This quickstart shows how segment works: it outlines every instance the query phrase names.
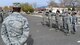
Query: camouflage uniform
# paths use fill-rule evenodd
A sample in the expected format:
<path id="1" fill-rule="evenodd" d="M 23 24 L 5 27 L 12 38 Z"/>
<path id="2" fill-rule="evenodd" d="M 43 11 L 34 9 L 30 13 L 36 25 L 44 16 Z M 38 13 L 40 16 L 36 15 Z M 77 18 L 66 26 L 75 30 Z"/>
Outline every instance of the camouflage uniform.
<path id="1" fill-rule="evenodd" d="M 16 12 L 13 13 L 6 18 L 4 20 L 2 24 L 1 32 L 1 36 L 3 40 L 6 45 L 23 45 L 23 43 L 27 40 L 29 33 L 29 27 L 27 19 L 23 17 L 20 13 Z"/>
<path id="2" fill-rule="evenodd" d="M 56 13 L 55 19 L 56 23 L 58 29 L 60 29 L 61 20 L 60 15 L 60 13 Z"/>
<path id="3" fill-rule="evenodd" d="M 2 24 L 3 20 L 3 12 L 0 12 L 0 21 Z"/>
<path id="4" fill-rule="evenodd" d="M 72 26 L 71 21 L 72 23 L 71 15 L 67 13 L 65 13 L 65 15 L 63 19 L 63 24 L 64 22 L 63 26 L 65 30 L 64 31 L 70 32 L 71 30 L 71 24 Z"/>
<path id="5" fill-rule="evenodd" d="M 77 18 L 75 15 L 72 15 L 72 24 L 73 32 L 76 32 L 76 28 Z"/>
<path id="6" fill-rule="evenodd" d="M 62 25 L 64 30 L 64 28 L 65 21 L 64 20 L 66 15 L 65 14 L 65 13 L 66 12 L 62 13 L 62 22 L 63 24 Z"/>

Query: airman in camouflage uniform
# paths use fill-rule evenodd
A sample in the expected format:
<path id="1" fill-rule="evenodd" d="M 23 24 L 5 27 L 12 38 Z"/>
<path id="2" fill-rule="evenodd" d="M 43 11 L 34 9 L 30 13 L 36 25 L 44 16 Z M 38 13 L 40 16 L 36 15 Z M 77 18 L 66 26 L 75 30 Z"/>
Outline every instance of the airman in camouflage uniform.
<path id="1" fill-rule="evenodd" d="M 77 20 L 78 20 L 76 16 L 77 13 L 76 12 L 72 12 L 72 30 L 73 28 L 72 33 L 75 34 L 76 30 L 76 24 L 78 23 Z"/>
<path id="2" fill-rule="evenodd" d="M 57 9 L 55 18 L 57 29 L 60 29 L 60 19 L 61 21 L 60 16 L 60 11 L 58 10 Z"/>
<path id="3" fill-rule="evenodd" d="M 63 22 L 64 24 L 64 32 L 65 30 L 67 34 L 68 33 L 71 31 L 71 27 L 72 23 L 71 24 L 72 20 L 71 17 L 70 12 L 66 12 L 64 18 Z"/>
<path id="4" fill-rule="evenodd" d="M 3 20 L 3 10 L 1 10 L 0 13 L 0 21 L 2 24 Z"/>
<path id="5" fill-rule="evenodd" d="M 15 7 L 13 10 L 14 12 L 12 14 L 5 18 L 2 24 L 1 32 L 1 36 L 3 40 L 6 45 L 28 45 L 25 43 L 29 35 L 29 27 L 28 20 L 19 13 L 20 9 L 18 10 L 17 11 Z M 18 9 L 18 8 L 17 7 L 17 9 Z"/>

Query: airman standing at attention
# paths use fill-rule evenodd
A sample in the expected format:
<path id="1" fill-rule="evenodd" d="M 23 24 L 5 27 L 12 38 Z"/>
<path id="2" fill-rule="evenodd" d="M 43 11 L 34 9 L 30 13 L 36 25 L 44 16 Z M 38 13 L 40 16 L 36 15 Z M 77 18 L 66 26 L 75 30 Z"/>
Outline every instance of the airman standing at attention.
<path id="1" fill-rule="evenodd" d="M 6 45 L 28 45 L 24 42 L 26 42 L 29 35 L 29 26 L 27 18 L 23 17 L 20 13 L 21 7 L 19 5 L 18 3 L 18 5 L 14 5 L 13 9 L 13 13 L 9 15 L 9 16 L 5 18 L 2 24 L 1 32 L 1 36 L 3 40 Z"/>

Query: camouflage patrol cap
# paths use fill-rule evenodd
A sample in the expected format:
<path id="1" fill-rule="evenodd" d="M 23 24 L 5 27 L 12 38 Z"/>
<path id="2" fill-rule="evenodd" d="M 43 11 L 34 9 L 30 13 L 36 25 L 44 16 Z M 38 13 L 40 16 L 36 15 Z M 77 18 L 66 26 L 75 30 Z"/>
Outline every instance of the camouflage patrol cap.
<path id="1" fill-rule="evenodd" d="M 20 4 L 21 3 L 13 3 L 13 7 L 21 7 Z"/>

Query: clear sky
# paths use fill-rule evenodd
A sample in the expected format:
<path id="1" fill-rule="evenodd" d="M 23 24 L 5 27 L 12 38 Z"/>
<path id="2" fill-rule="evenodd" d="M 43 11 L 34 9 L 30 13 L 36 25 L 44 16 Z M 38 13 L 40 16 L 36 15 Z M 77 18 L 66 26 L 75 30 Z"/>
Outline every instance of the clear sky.
<path id="1" fill-rule="evenodd" d="M 48 4 L 49 0 L 0 0 L 0 6 L 7 6 L 5 5 L 9 6 L 7 5 L 12 5 L 12 3 L 17 2 L 26 3 L 24 2 L 32 3 L 30 4 L 36 3 L 38 7 L 42 6 L 46 6 Z M 59 0 L 56 0 L 56 2 L 59 2 Z"/>

